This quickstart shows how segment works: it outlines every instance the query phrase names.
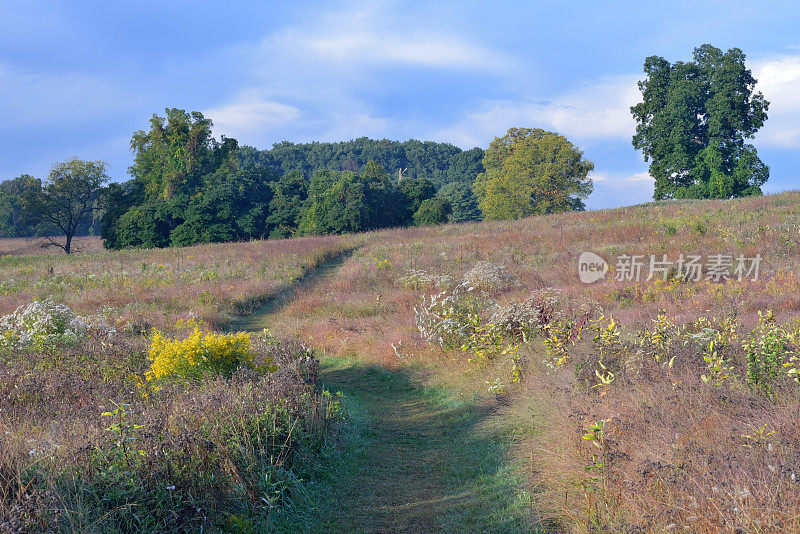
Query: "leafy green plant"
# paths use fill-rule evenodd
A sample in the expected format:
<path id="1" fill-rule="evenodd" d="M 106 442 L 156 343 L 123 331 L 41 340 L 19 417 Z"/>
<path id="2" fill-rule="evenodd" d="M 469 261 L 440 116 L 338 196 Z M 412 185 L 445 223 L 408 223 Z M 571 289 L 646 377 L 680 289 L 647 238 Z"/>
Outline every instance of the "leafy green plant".
<path id="1" fill-rule="evenodd" d="M 658 363 L 662 362 L 668 357 L 674 341 L 680 334 L 679 330 L 664 314 L 660 314 L 655 321 L 652 330 L 645 329 L 639 332 L 639 343 L 641 348 L 644 353 Z"/>
<path id="2" fill-rule="evenodd" d="M 132 448 L 134 443 L 138 440 L 137 431 L 145 426 L 134 423 L 135 412 L 132 409 L 131 405 L 124 403 L 119 404 L 113 401 L 114 408 L 110 411 L 101 413 L 101 416 L 109 418 L 113 421 L 106 431 L 111 432 L 115 437 L 115 444 L 121 455 L 122 460 L 129 469 L 133 469 L 133 463 L 130 458 L 142 457 L 146 454 L 144 450 Z"/>
<path id="3" fill-rule="evenodd" d="M 721 387 L 728 381 L 736 379 L 733 371 L 733 367 L 726 361 L 723 350 L 724 344 L 721 343 L 721 335 L 716 339 L 712 339 L 704 351 L 703 358 L 706 363 L 708 372 L 701 375 L 701 378 L 704 383 L 717 387 Z"/>
<path id="4" fill-rule="evenodd" d="M 603 361 L 610 362 L 618 362 L 625 358 L 627 347 L 621 338 L 622 332 L 619 325 L 613 316 L 606 317 L 602 316 L 593 324 L 596 331 L 594 342 L 598 350 L 600 362 L 604 371 L 607 369 L 602 363 Z"/>
<path id="5" fill-rule="evenodd" d="M 747 380 L 749 387 L 771 392 L 775 383 L 783 376 L 784 368 L 789 376 L 796 376 L 797 371 L 792 358 L 796 358 L 796 350 L 793 335 L 783 327 L 777 324 L 774 313 L 770 310 L 765 313 L 759 312 L 759 324 L 743 344 L 747 357 Z"/>
<path id="6" fill-rule="evenodd" d="M 605 526 L 609 520 L 609 476 L 607 459 L 609 455 L 608 424 L 612 419 L 606 418 L 590 423 L 582 438 L 592 444 L 597 451 L 592 453 L 588 464 L 584 468 L 586 475 L 580 483 L 586 502 L 586 521 L 597 526 Z"/>

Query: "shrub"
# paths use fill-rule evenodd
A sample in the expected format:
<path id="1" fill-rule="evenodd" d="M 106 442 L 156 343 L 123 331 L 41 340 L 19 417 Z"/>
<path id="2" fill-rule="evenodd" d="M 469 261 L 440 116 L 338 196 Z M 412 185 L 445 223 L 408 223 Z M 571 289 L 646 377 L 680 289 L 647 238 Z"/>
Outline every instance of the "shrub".
<path id="1" fill-rule="evenodd" d="M 175 376 L 192 379 L 198 379 L 210 373 L 220 375 L 228 378 L 242 365 L 250 365 L 253 361 L 253 353 L 251 349 L 251 340 L 249 334 L 242 332 L 235 334 L 222 334 L 208 333 L 204 334 L 196 327 L 188 338 L 181 340 L 167 338 L 160 332 L 155 332 L 148 353 L 152 365 L 146 374 L 148 380 L 160 379 Z M 268 371 L 274 370 L 273 362 L 269 360 L 261 370 Z"/>
<path id="2" fill-rule="evenodd" d="M 110 334 L 114 332 L 102 317 L 82 317 L 77 315 L 67 306 L 55 303 L 47 299 L 43 301 L 34 300 L 31 304 L 19 306 L 13 313 L 0 318 L 0 346 L 16 346 L 41 345 L 77 342 L 79 337 L 94 331 Z"/>
<path id="3" fill-rule="evenodd" d="M 414 224 L 418 226 L 426 226 L 443 224 L 447 222 L 449 217 L 452 212 L 452 207 L 449 200 L 439 197 L 427 199 L 422 202 L 419 208 L 413 215 Z"/>
<path id="4" fill-rule="evenodd" d="M 797 353 L 796 336 L 789 328 L 777 324 L 774 313 L 770 311 L 763 314 L 759 310 L 759 324 L 743 344 L 747 357 L 747 381 L 751 388 L 759 388 L 768 392 L 772 390 L 773 386 L 783 375 L 784 366 L 788 369 L 789 376 L 796 375 L 792 371 L 794 359 Z"/>
<path id="5" fill-rule="evenodd" d="M 462 284 L 451 290 L 446 291 L 430 296 L 422 295 L 422 306 L 414 308 L 416 325 L 423 338 L 444 348 L 452 348 L 459 347 L 476 332 L 476 328 L 483 324 L 482 313 L 491 303 L 484 300 L 465 289 Z"/>
<path id="6" fill-rule="evenodd" d="M 416 290 L 425 289 L 436 286 L 436 277 L 420 269 L 409 269 L 404 276 L 397 280 L 397 284 L 407 289 L 412 289 Z"/>
<path id="7" fill-rule="evenodd" d="M 504 266 L 495 264 L 487 261 L 482 261 L 478 263 L 464 275 L 463 282 L 467 287 L 488 291 L 504 291 L 512 288 L 518 284 L 517 280 Z"/>

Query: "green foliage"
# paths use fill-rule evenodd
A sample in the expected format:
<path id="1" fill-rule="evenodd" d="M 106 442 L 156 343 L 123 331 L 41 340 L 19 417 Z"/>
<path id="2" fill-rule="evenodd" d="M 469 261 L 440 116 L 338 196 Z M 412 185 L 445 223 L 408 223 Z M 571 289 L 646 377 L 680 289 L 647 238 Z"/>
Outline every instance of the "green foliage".
<path id="1" fill-rule="evenodd" d="M 669 358 L 671 349 L 676 338 L 680 336 L 680 331 L 668 318 L 665 314 L 660 314 L 654 322 L 653 330 L 642 329 L 639 333 L 640 346 L 643 353 L 659 364 Z"/>
<path id="2" fill-rule="evenodd" d="M 130 183 L 109 187 L 104 196 L 103 237 L 106 248 L 141 247 L 162 247 L 170 245 L 186 245 L 203 242 L 218 242 L 267 237 L 271 229 L 268 218 L 268 207 L 274 196 L 270 184 L 278 177 L 268 169 L 257 167 L 244 167 L 237 157 L 238 147 L 234 139 L 215 140 L 211 136 L 211 122 L 198 112 L 187 113 L 177 109 L 166 109 L 166 119 L 154 115 L 150 122 L 150 130 L 136 132 L 130 144 L 136 158 L 129 171 L 134 178 Z"/>
<path id="3" fill-rule="evenodd" d="M 483 151 L 479 149 L 464 152 L 452 145 L 411 140 L 403 143 L 363 138 L 344 143 L 277 144 L 271 150 L 259 151 L 251 147 L 239 147 L 234 139 L 215 140 L 211 134 L 211 121 L 198 112 L 189 113 L 178 109 L 166 109 L 166 117 L 152 116 L 149 130 L 135 132 L 131 142 L 135 160 L 129 171 L 134 180 L 109 187 L 103 196 L 102 235 L 106 248 L 153 247 L 262 238 L 280 238 L 303 234 L 359 232 L 384 227 L 410 225 L 423 202 L 434 197 L 437 187 L 449 181 L 471 182 L 479 171 Z M 440 222 L 445 205 L 439 201 L 427 206 L 422 220 Z M 402 180 L 394 181 L 387 169 L 402 171 Z"/>
<path id="4" fill-rule="evenodd" d="M 22 205 L 30 214 L 48 227 L 56 229 L 67 238 L 64 245 L 58 244 L 69 255 L 71 251 L 71 242 L 81 225 L 91 221 L 103 186 L 108 180 L 105 163 L 101 161 L 84 161 L 74 158 L 55 165 L 40 189 L 34 186 L 27 187 Z"/>
<path id="5" fill-rule="evenodd" d="M 146 196 L 151 199 L 172 199 L 179 191 L 193 188 L 201 176 L 212 169 L 216 142 L 211 137 L 212 122 L 198 112 L 187 113 L 183 110 L 174 108 L 165 110 L 166 118 L 154 114 L 150 121 L 150 131 L 141 130 L 134 133 L 130 145 L 134 155 L 134 162 L 128 172 L 143 185 Z"/>
<path id="6" fill-rule="evenodd" d="M 101 194 L 101 232 L 105 248 L 156 247 L 265 238 L 282 238 L 302 234 L 357 232 L 390 226 L 410 225 L 423 202 L 434 197 L 438 188 L 450 183 L 471 184 L 482 169 L 483 150 L 476 148 L 464 151 L 451 144 L 410 140 L 403 142 L 362 138 L 340 143 L 279 143 L 262 152 L 252 147 L 239 147 L 235 139 L 212 138 L 212 122 L 201 113 L 167 108 L 163 116 L 153 114 L 148 129 L 134 132 L 130 145 L 135 160 L 128 170 L 131 181 L 109 185 Z M 39 190 L 42 186 L 32 177 L 24 176 L 0 184 L 0 236 L 22 236 L 63 226 L 23 207 L 21 189 Z M 452 199 L 458 206 L 455 220 L 472 220 L 477 216 L 469 193 L 460 190 Z M 74 232 L 87 232 L 94 221 L 83 214 L 67 233 L 67 250 Z M 442 202 L 428 206 L 427 220 L 431 220 L 430 207 L 443 208 Z"/>
<path id="7" fill-rule="evenodd" d="M 776 384 L 786 377 L 783 370 L 787 370 L 789 377 L 797 378 L 797 372 L 796 368 L 797 356 L 796 333 L 790 328 L 778 324 L 772 310 L 765 313 L 759 312 L 759 322 L 756 328 L 743 344 L 747 357 L 747 383 L 752 388 L 758 388 L 770 393 Z"/>
<path id="8" fill-rule="evenodd" d="M 481 219 L 482 217 L 476 198 L 470 184 L 458 182 L 452 182 L 443 186 L 438 192 L 438 196 L 449 201 L 452 210 L 449 217 L 450 222 L 457 222 L 476 221 Z"/>
<path id="9" fill-rule="evenodd" d="M 594 167 L 593 163 L 583 159 L 583 153 L 563 136 L 540 129 L 512 128 L 503 138 L 494 138 L 482 161 L 487 172 L 477 175 L 474 187 L 481 211 L 487 219 L 515 219 L 537 214 L 554 213 L 584 208 L 582 200 L 590 194 L 593 188 L 588 174 Z"/>
<path id="10" fill-rule="evenodd" d="M 155 200 L 146 203 L 134 206 L 123 213 L 116 221 L 104 227 L 103 233 L 105 247 L 110 248 L 140 247 L 145 248 L 166 247 L 169 243 L 170 231 L 174 225 L 168 203 Z"/>
<path id="11" fill-rule="evenodd" d="M 310 187 L 309 205 L 303 216 L 299 230 L 303 234 L 322 234 L 358 232 L 400 224 L 403 222 L 396 210 L 402 207 L 397 198 L 393 183 L 381 166 L 370 162 L 360 176 L 350 172 L 319 171 L 315 174 Z"/>
<path id="12" fill-rule="evenodd" d="M 170 242 L 174 245 L 187 245 L 202 242 L 221 242 L 264 237 L 268 235 L 267 209 L 272 197 L 272 190 L 267 175 L 241 169 L 236 160 L 229 160 L 213 173 L 204 176 L 201 189 L 190 198 L 183 215 L 183 222 L 170 232 Z"/>
<path id="13" fill-rule="evenodd" d="M 272 197 L 268 206 L 269 215 L 266 220 L 269 230 L 269 238 L 282 238 L 291 236 L 296 230 L 299 225 L 303 215 L 303 207 L 308 197 L 308 186 L 300 171 L 293 171 L 281 176 L 278 180 L 271 183 Z"/>
<path id="14" fill-rule="evenodd" d="M 701 378 L 704 383 L 717 387 L 721 387 L 728 381 L 735 381 L 735 376 L 732 365 L 726 359 L 723 351 L 724 347 L 718 335 L 708 343 L 708 345 L 703 354 L 703 358 L 707 365 L 707 373 L 701 374 Z"/>
<path id="15" fill-rule="evenodd" d="M 26 237 L 35 235 L 40 226 L 41 221 L 26 209 L 23 204 L 25 198 L 40 193 L 42 187 L 41 180 L 36 179 L 29 175 L 24 174 L 16 178 L 0 182 L 0 237 Z"/>
<path id="16" fill-rule="evenodd" d="M 452 208 L 449 201 L 440 197 L 436 197 L 424 200 L 421 204 L 419 208 L 414 214 L 414 224 L 420 226 L 426 226 L 442 224 L 446 223 L 452 211 Z"/>
<path id="17" fill-rule="evenodd" d="M 114 442 L 123 461 L 129 469 L 133 468 L 145 454 L 145 450 L 131 448 L 138 439 L 137 431 L 145 426 L 134 423 L 135 413 L 132 409 L 131 405 L 124 403 L 118 404 L 112 400 L 114 407 L 111 411 L 101 413 L 101 417 L 106 417 L 111 420 L 111 424 L 106 430 L 115 436 Z"/>
<path id="18" fill-rule="evenodd" d="M 397 185 L 397 190 L 404 205 L 403 206 L 404 211 L 403 216 L 404 220 L 411 220 L 413 216 L 419 209 L 423 202 L 434 197 L 436 193 L 436 189 L 431 181 L 425 179 L 405 178 Z"/>
<path id="19" fill-rule="evenodd" d="M 319 170 L 342 171 L 359 174 L 369 162 L 374 162 L 385 169 L 393 178 L 397 178 L 399 171 L 403 170 L 403 179 L 429 180 L 437 189 L 449 182 L 471 183 L 483 169 L 481 162 L 483 151 L 479 148 L 463 151 L 454 145 L 426 141 L 410 140 L 402 142 L 385 139 L 377 140 L 362 137 L 351 141 L 330 143 L 321 142 L 303 143 L 293 143 L 286 141 L 276 144 L 270 149 L 260 151 L 251 147 L 243 147 L 239 154 L 244 166 L 254 166 L 273 170 L 282 175 L 296 170 L 306 177 L 310 177 Z"/>
<path id="20" fill-rule="evenodd" d="M 655 179 L 654 199 L 685 198 L 723 198 L 761 194 L 761 186 L 769 179 L 769 169 L 758 157 L 755 147 L 743 141 L 752 138 L 767 118 L 768 103 L 761 93 L 753 93 L 756 81 L 745 65 L 745 55 L 735 47 L 724 53 L 719 49 L 707 44 L 694 50 L 694 61 L 671 64 L 659 56 L 648 57 L 644 64 L 645 80 L 638 83 L 644 100 L 630 109 L 638 125 L 633 140 L 634 147 L 643 151 L 646 162 L 651 160 L 650 173 Z"/>

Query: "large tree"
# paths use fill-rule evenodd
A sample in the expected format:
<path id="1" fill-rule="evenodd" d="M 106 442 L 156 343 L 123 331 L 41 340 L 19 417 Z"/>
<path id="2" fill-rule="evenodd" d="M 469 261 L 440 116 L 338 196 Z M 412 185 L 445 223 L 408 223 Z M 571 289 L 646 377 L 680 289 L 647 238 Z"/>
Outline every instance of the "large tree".
<path id="1" fill-rule="evenodd" d="M 34 216 L 39 218 L 46 226 L 57 228 L 65 237 L 64 245 L 51 239 L 52 243 L 62 248 L 66 254 L 70 254 L 72 239 L 81 225 L 91 220 L 101 191 L 108 178 L 106 174 L 106 164 L 101 161 L 83 161 L 76 158 L 55 165 L 40 189 L 30 189 L 24 199 L 24 205 Z"/>
<path id="2" fill-rule="evenodd" d="M 349 172 L 341 172 L 322 170 L 314 174 L 309 191 L 309 201 L 298 230 L 304 234 L 320 234 L 361 232 L 408 223 L 404 219 L 405 215 L 402 211 L 410 200 L 396 191 L 390 177 L 380 165 L 369 162 L 360 175 Z"/>
<path id="3" fill-rule="evenodd" d="M 163 198 L 169 200 L 182 190 L 191 189 L 196 185 L 201 176 L 215 169 L 213 155 L 217 144 L 212 137 L 212 122 L 199 112 L 188 113 L 183 110 L 173 108 L 165 110 L 167 116 L 163 117 L 154 114 L 151 119 L 149 131 L 140 130 L 133 134 L 130 146 L 134 154 L 134 162 L 129 171 L 132 176 L 143 185 L 146 195 L 151 199 Z"/>
<path id="4" fill-rule="evenodd" d="M 644 100 L 630 109 L 637 124 L 632 146 L 643 151 L 645 161 L 651 161 L 650 173 L 655 179 L 654 199 L 683 198 L 728 198 L 762 193 L 760 187 L 769 179 L 769 168 L 759 159 L 755 148 L 744 140 L 752 138 L 767 118 L 768 103 L 760 92 L 753 93 L 757 81 L 745 64 L 745 54 L 735 47 L 724 53 L 718 48 L 707 44 L 695 49 L 693 61 L 670 63 L 660 56 L 646 58 L 644 65 L 645 80 L 638 82 Z"/>
<path id="5" fill-rule="evenodd" d="M 584 209 L 583 201 L 594 189 L 588 175 L 594 167 L 593 163 L 584 159 L 583 152 L 564 137 L 556 133 L 540 129 L 510 128 L 506 135 L 493 140 L 483 159 L 483 166 L 487 170 L 476 177 L 474 188 L 481 210 L 487 219 L 514 219 L 532 215 Z"/>
<path id="6" fill-rule="evenodd" d="M 141 130 L 133 134 L 131 148 L 134 154 L 134 162 L 129 171 L 133 178 L 130 185 L 109 188 L 103 231 L 104 244 L 109 248 L 138 247 L 158 247 L 202 242 L 266 237 L 265 223 L 266 207 L 272 195 L 267 183 L 275 177 L 267 168 L 251 166 L 244 168 L 236 140 L 223 137 L 219 142 L 212 137 L 212 122 L 198 112 L 187 112 L 174 108 L 165 110 L 165 118 L 153 114 L 148 131 Z"/>

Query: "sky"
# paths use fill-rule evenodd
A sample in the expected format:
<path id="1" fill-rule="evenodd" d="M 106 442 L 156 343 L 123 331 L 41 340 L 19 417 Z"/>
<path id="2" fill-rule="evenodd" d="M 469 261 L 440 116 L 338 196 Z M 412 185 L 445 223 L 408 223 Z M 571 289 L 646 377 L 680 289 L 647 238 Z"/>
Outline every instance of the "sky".
<path id="1" fill-rule="evenodd" d="M 762 160 L 771 167 L 771 178 L 764 189 L 770 193 L 798 188 L 800 177 L 800 3 L 792 1 L 717 1 L 629 2 L 596 0 L 571 2 L 442 0 L 436 1 L 269 1 L 235 2 L 144 0 L 119 2 L 0 0 L 0 180 L 27 173 L 44 179 L 53 164 L 72 157 L 106 161 L 113 181 L 125 180 L 132 157 L 128 146 L 133 132 L 147 128 L 150 117 L 172 107 L 201 111 L 213 121 L 215 135 L 236 138 L 240 143 L 266 149 L 278 142 L 339 141 L 362 137 L 444 141 L 466 148 L 487 146 L 511 127 L 535 127 L 558 131 L 579 146 L 594 164 L 595 191 L 586 204 L 595 210 L 651 200 L 654 186 L 642 157 L 630 144 L 635 125 L 628 109 L 640 99 L 637 85 L 645 58 L 655 54 L 672 61 L 691 59 L 692 49 L 706 42 L 723 49 L 740 47 L 770 104 L 769 119 L 754 140 Z"/>

